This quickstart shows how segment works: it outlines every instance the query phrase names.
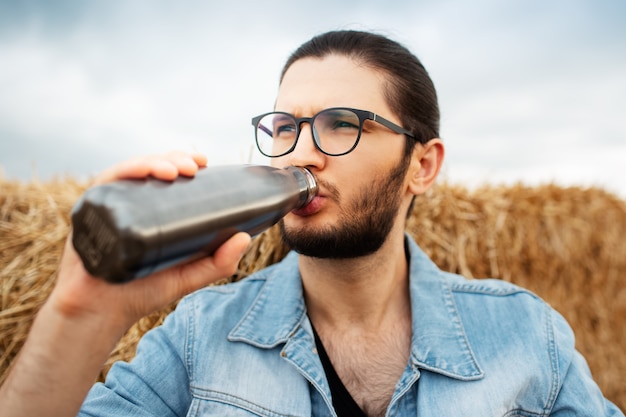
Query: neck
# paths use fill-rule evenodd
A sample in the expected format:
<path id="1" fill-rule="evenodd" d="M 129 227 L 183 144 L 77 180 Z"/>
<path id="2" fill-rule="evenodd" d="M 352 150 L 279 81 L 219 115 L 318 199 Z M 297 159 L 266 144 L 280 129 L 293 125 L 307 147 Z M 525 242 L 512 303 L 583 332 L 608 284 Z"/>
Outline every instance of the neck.
<path id="1" fill-rule="evenodd" d="M 391 232 L 387 240 L 377 252 L 367 256 L 349 259 L 323 259 L 301 256 L 299 264 L 303 282 L 305 300 L 309 315 L 316 327 L 336 330 L 357 328 L 365 332 L 374 332 L 401 317 L 410 316 L 410 304 L 408 286 L 408 267 L 404 246 L 404 234 L 401 230 Z"/>

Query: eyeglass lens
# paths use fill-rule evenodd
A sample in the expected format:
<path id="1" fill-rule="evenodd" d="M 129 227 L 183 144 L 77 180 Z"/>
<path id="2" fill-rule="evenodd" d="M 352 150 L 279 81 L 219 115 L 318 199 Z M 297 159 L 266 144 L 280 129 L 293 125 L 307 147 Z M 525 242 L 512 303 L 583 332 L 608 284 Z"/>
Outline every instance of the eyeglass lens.
<path id="1" fill-rule="evenodd" d="M 327 154 L 338 155 L 350 151 L 354 146 L 359 136 L 360 121 L 358 115 L 348 109 L 327 109 L 314 116 L 312 127 L 314 138 L 320 149 Z M 270 113 L 259 120 L 256 133 L 257 142 L 260 149 L 267 156 L 279 156 L 289 151 L 293 146 L 297 138 L 299 128 L 294 117 L 285 113 Z"/>

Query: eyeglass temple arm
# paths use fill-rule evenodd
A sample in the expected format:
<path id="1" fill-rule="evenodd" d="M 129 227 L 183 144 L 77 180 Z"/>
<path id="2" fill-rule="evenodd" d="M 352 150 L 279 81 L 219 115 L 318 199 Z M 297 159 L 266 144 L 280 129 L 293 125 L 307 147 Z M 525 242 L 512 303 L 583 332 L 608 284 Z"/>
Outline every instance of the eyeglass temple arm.
<path id="1" fill-rule="evenodd" d="M 268 128 L 262 124 L 260 122 L 257 127 L 271 137 L 273 136 L 273 132 Z"/>
<path id="2" fill-rule="evenodd" d="M 372 120 L 381 124 L 397 133 L 400 133 L 408 136 L 414 139 L 415 139 L 415 136 L 409 131 L 386 119 L 385 118 L 374 113 L 372 113 Z"/>

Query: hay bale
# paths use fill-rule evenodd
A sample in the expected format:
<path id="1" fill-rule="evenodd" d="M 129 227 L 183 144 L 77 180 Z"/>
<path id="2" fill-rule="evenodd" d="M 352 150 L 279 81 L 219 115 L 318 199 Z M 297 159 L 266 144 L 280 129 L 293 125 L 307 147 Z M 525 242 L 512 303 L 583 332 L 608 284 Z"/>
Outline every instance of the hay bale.
<path id="1" fill-rule="evenodd" d="M 81 187 L 72 181 L 44 183 L 33 182 L 29 184 L 1 181 L 0 186 L 0 384 L 5 379 L 7 369 L 21 347 L 29 330 L 34 315 L 47 297 L 52 288 L 63 242 L 69 228 L 68 208 L 81 192 Z"/>
<path id="2" fill-rule="evenodd" d="M 577 347 L 587 359 L 593 374 L 606 396 L 622 409 L 626 409 L 626 388 L 623 383 L 623 375 L 626 371 L 626 336 L 621 324 L 626 318 L 626 286 L 622 283 L 626 266 L 626 202 L 600 189 L 566 188 L 550 185 L 535 187 L 514 186 L 506 187 L 486 186 L 470 193 L 466 188 L 443 183 L 418 199 L 406 227 L 420 245 L 442 269 L 463 274 L 468 277 L 494 277 L 513 282 L 534 291 L 561 312 L 571 324 L 577 335 Z M 25 339 L 34 315 L 48 295 L 54 283 L 57 265 L 69 226 L 69 211 L 86 186 L 70 179 L 40 183 L 23 183 L 0 180 L 0 384 L 4 381 L 7 371 Z M 254 271 L 283 259 L 287 250 L 280 240 L 277 228 L 272 228 L 255 239 L 242 259 L 239 272 L 230 279 L 239 279 Z M 159 325 L 175 304 L 140 320 L 127 332 L 111 354 L 99 377 L 102 381 L 113 362 L 132 359 L 138 341 L 145 332 Z"/>

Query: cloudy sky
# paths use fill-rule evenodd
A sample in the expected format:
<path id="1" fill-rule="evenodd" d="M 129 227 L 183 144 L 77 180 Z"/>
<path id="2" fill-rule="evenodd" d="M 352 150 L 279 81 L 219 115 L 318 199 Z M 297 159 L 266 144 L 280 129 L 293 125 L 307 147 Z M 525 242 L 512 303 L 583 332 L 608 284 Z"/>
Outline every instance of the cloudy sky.
<path id="1" fill-rule="evenodd" d="M 70 176 L 84 179 L 123 158 L 175 149 L 197 150 L 207 153 L 212 164 L 265 162 L 255 155 L 250 117 L 272 109 L 280 68 L 291 51 L 311 36 L 332 29 L 366 29 L 387 35 L 406 45 L 424 62 L 438 89 L 442 114 L 441 133 L 448 150 L 443 176 L 450 182 L 469 185 L 523 182 L 530 185 L 553 182 L 563 185 L 600 186 L 626 197 L 626 0 L 481 0 L 295 1 L 280 0 L 215 2 L 211 1 L 117 0 L 97 1 L 0 0 L 0 165 L 5 178 L 28 180 Z"/>

